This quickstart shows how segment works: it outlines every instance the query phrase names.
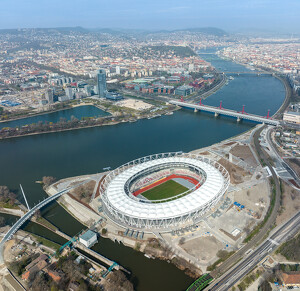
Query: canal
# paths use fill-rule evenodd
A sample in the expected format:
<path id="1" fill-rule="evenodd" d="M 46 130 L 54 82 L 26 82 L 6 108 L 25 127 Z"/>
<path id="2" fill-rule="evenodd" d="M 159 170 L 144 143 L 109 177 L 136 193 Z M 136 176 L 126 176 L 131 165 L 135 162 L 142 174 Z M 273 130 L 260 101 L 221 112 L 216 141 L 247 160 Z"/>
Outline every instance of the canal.
<path id="1" fill-rule="evenodd" d="M 207 113 L 194 113 L 190 110 L 180 110 L 169 116 L 163 116 L 159 118 L 140 120 L 134 123 L 122 123 L 117 125 L 84 129 L 4 140 L 0 142 L 0 185 L 6 185 L 16 191 L 21 183 L 31 205 L 46 197 L 39 184 L 34 183 L 44 176 L 53 176 L 59 179 L 66 177 L 91 173 L 101 172 L 104 167 L 116 167 L 133 159 L 154 153 L 170 151 L 189 151 L 204 147 L 244 132 L 252 128 L 256 124 L 249 122 L 238 123 L 233 119 L 224 117 L 216 118 L 212 115 Z M 138 291 L 167 290 L 183 290 L 193 281 L 187 276 L 171 264 L 157 260 L 150 260 L 132 249 L 106 239 L 101 238 L 95 249 L 105 256 L 118 262 L 133 273 L 133 281 Z M 224 107 L 240 110 L 244 104 L 246 111 L 262 115 L 266 115 L 268 109 L 274 114 L 283 101 L 285 94 L 283 84 L 275 78 L 266 76 L 253 76 L 241 75 L 236 77 L 215 94 L 205 100 L 204 104 L 217 105 L 221 99 Z M 43 209 L 42 214 L 62 231 L 71 236 L 79 232 L 84 227 L 55 202 Z M 210 62 L 221 71 L 235 71 L 248 70 L 242 66 L 221 59 L 215 55 L 208 55 L 202 54 L 201 57 Z M 42 229 L 30 227 L 36 233 L 51 238 L 51 234 L 45 234 Z M 67 114 L 74 115 L 74 109 L 70 109 Z M 81 112 L 86 107 L 79 107 L 75 110 Z"/>

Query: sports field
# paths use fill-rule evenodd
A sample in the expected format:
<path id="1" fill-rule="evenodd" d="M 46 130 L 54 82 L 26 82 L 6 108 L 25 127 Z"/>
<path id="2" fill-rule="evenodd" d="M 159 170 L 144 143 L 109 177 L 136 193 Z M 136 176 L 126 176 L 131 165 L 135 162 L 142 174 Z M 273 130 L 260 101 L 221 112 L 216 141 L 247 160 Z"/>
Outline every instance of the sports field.
<path id="1" fill-rule="evenodd" d="M 189 189 L 176 182 L 172 180 L 169 180 L 164 183 L 157 186 L 142 193 L 143 196 L 149 200 L 156 200 L 168 198 L 175 196 L 188 190 Z"/>

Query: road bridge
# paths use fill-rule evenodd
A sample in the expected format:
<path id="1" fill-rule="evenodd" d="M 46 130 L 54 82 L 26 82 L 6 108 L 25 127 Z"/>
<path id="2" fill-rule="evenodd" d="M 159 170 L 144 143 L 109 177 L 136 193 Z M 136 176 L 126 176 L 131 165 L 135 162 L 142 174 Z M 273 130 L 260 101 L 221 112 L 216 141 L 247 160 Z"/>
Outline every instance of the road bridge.
<path id="1" fill-rule="evenodd" d="M 253 114 L 246 113 L 244 110 L 244 106 L 243 105 L 243 110 L 240 112 L 234 110 L 226 109 L 222 107 L 222 101 L 220 102 L 220 106 L 218 107 L 203 105 L 200 99 L 200 101 L 199 105 L 195 104 L 188 103 L 183 101 L 169 101 L 169 103 L 182 107 L 194 109 L 195 112 L 199 111 L 204 111 L 212 113 L 216 114 L 214 115 L 216 116 L 223 115 L 232 117 L 237 118 L 237 121 L 241 121 L 243 119 L 252 121 L 260 123 L 267 124 L 275 126 L 279 125 L 281 123 L 277 120 L 271 119 L 268 112 L 267 116 L 265 117 Z"/>
<path id="2" fill-rule="evenodd" d="M 265 76 L 274 76 L 275 74 L 271 72 L 261 71 L 234 71 L 236 72 L 232 71 L 224 71 L 226 72 L 222 72 L 222 74 L 231 75 L 248 75 Z"/>

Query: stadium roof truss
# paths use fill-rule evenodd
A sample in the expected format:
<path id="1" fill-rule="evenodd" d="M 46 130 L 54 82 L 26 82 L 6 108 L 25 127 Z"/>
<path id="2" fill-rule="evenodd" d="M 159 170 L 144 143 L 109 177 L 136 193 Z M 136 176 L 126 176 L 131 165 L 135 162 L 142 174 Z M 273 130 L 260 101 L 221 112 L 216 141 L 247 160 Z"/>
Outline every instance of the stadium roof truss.
<path id="1" fill-rule="evenodd" d="M 164 153 L 156 154 L 140 158 L 123 165 L 109 173 L 102 182 L 100 186 L 100 195 L 103 205 L 103 209 L 106 214 L 117 223 L 126 227 L 130 227 L 147 230 L 165 229 L 176 228 L 183 224 L 190 223 L 201 217 L 214 206 L 218 203 L 221 198 L 227 191 L 230 181 L 228 172 L 222 165 L 215 161 L 199 155 L 180 152 Z M 174 197 L 152 201 L 143 199 L 133 196 L 129 189 L 128 183 L 140 175 L 151 172 L 151 169 L 172 167 L 180 164 L 184 167 L 189 167 L 201 172 L 203 179 L 200 180 L 201 188 L 196 186 Z"/>

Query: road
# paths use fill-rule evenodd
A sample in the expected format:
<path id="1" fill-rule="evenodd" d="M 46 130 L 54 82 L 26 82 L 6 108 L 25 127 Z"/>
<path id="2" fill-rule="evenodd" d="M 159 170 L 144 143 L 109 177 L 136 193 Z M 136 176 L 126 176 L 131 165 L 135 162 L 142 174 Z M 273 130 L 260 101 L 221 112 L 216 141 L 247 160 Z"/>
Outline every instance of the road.
<path id="1" fill-rule="evenodd" d="M 245 253 L 246 253 L 251 249 L 255 247 L 258 243 L 262 241 L 265 236 L 272 227 L 275 222 L 276 218 L 280 205 L 280 201 L 281 193 L 279 181 L 277 176 L 273 168 L 268 159 L 268 157 L 264 151 L 262 150 L 258 139 L 262 130 L 263 130 L 264 126 L 261 126 L 253 135 L 253 145 L 258 153 L 258 155 L 266 164 L 269 168 L 275 183 L 275 188 L 276 192 L 274 208 L 269 218 L 259 232 L 259 233 L 254 236 L 251 241 L 244 246 L 212 272 L 211 271 L 210 275 L 215 278 L 229 270 L 237 261 L 244 257 Z"/>
<path id="2" fill-rule="evenodd" d="M 229 290 L 231 287 L 245 276 L 254 268 L 270 253 L 280 244 L 284 242 L 296 234 L 300 229 L 300 211 L 296 214 L 285 223 L 270 236 L 258 247 L 244 259 L 236 265 L 233 269 L 228 272 L 216 283 L 209 287 L 208 290 L 215 291 L 222 291 Z"/>
<path id="3" fill-rule="evenodd" d="M 209 112 L 214 114 L 228 116 L 237 118 L 237 120 L 241 120 L 243 119 L 253 121 L 260 123 L 268 124 L 276 126 L 280 124 L 280 121 L 253 114 L 248 114 L 241 112 L 236 111 L 234 110 L 217 107 L 206 105 L 198 105 L 186 102 L 180 101 L 176 101 L 172 100 L 174 101 L 169 101 L 170 104 L 176 105 L 182 107 L 189 108 L 201 111 Z"/>
<path id="4" fill-rule="evenodd" d="M 276 159 L 275 162 L 278 166 L 284 168 L 291 176 L 296 182 L 300 187 L 300 180 L 299 178 L 292 168 L 283 160 L 277 151 L 276 147 L 273 142 L 271 136 L 272 129 L 270 128 L 268 128 L 266 132 L 266 136 L 267 142 L 270 148 L 274 154 L 274 158 L 272 159 Z"/>

